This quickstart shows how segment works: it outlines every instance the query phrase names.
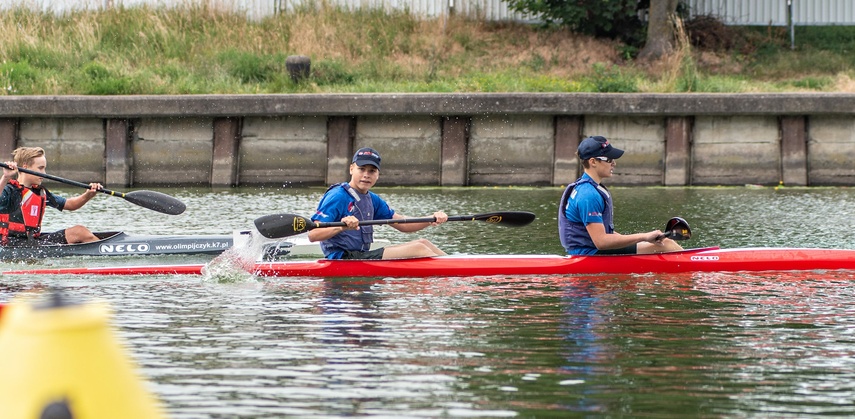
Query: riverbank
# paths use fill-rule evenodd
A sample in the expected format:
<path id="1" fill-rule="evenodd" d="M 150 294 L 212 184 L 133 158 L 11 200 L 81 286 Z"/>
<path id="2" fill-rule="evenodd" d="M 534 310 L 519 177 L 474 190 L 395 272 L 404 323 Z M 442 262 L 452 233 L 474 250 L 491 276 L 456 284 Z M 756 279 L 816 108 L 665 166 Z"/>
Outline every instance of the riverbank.
<path id="1" fill-rule="evenodd" d="M 615 41 L 586 37 L 564 30 L 544 30 L 528 25 L 466 20 L 461 17 L 421 20 L 407 14 L 372 11 L 349 12 L 319 5 L 257 21 L 204 7 L 189 7 L 177 10 L 138 8 L 82 11 L 60 16 L 18 9 L 0 12 L 0 31 L 5 35 L 0 50 L 0 95 L 263 94 L 267 93 L 574 92 L 631 93 L 720 92 L 855 92 L 854 27 L 799 27 L 798 47 L 791 51 L 785 28 L 731 28 L 708 21 L 686 22 L 687 38 L 694 42 L 665 61 L 644 66 L 631 59 L 635 49 Z M 295 83 L 284 66 L 287 56 L 302 55 L 311 58 L 310 79 Z"/>

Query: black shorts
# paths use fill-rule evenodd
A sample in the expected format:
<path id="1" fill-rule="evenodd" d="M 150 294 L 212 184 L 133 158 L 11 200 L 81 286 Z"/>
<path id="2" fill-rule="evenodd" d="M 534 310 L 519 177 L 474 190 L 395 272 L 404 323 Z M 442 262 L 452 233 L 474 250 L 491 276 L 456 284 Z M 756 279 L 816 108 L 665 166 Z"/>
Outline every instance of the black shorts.
<path id="1" fill-rule="evenodd" d="M 66 240 L 65 229 L 54 232 L 46 233 L 42 233 L 31 242 L 27 237 L 17 236 L 9 236 L 7 245 L 10 246 L 44 245 L 59 245 L 68 244 Z"/>
<path id="2" fill-rule="evenodd" d="M 384 248 L 380 248 L 367 251 L 345 251 L 342 257 L 343 260 L 347 259 L 354 260 L 358 259 L 365 260 L 378 260 L 383 258 Z"/>
<path id="3" fill-rule="evenodd" d="M 633 254 L 637 254 L 637 244 L 633 244 L 622 248 L 617 249 L 601 250 L 597 250 L 596 255 L 616 255 Z"/>

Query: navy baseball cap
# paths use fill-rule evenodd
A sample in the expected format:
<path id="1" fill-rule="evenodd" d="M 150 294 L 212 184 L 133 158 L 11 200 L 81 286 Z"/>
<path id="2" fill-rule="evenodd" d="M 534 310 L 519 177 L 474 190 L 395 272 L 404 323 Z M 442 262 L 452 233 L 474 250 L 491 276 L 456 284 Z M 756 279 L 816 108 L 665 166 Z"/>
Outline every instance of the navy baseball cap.
<path id="1" fill-rule="evenodd" d="M 359 166 L 368 165 L 372 165 L 379 169 L 380 169 L 381 157 L 377 151 L 368 147 L 357 150 L 353 157 L 352 162 Z"/>
<path id="2" fill-rule="evenodd" d="M 618 159 L 623 155 L 624 151 L 611 146 L 609 142 L 605 137 L 599 136 L 591 136 L 582 140 L 578 146 L 577 153 L 581 160 L 587 160 L 594 157 L 600 157 L 600 156 L 612 159 Z"/>

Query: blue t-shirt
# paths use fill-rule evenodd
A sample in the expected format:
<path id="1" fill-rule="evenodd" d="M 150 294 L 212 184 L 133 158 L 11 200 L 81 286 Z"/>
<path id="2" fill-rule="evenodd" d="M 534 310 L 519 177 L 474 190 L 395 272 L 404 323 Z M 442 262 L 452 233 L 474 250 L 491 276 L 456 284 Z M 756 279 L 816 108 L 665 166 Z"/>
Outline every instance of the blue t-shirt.
<path id="1" fill-rule="evenodd" d="M 352 188 L 339 184 L 331 187 L 320 200 L 316 213 L 311 217 L 312 221 L 327 222 L 338 222 L 346 216 L 354 216 L 361 220 L 386 219 L 392 219 L 395 212 L 385 201 L 376 194 L 370 191 L 366 194 L 361 194 Z M 363 226 L 358 230 L 346 230 L 327 240 L 320 242 L 328 259 L 340 259 L 346 251 L 365 251 L 373 240 L 373 226 Z M 359 197 L 360 204 L 358 206 L 355 197 Z M 371 203 L 370 207 L 365 205 L 369 202 Z"/>

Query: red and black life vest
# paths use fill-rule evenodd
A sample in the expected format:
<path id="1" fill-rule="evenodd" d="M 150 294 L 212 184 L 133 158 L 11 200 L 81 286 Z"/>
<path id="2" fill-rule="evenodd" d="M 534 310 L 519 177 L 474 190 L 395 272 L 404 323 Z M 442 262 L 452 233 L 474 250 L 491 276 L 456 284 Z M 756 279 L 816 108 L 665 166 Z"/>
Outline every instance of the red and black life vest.
<path id="1" fill-rule="evenodd" d="M 46 207 L 47 191 L 39 186 L 25 187 L 15 180 L 9 180 L 7 187 L 11 185 L 16 193 L 12 193 L 10 197 L 9 213 L 0 213 L 0 238 L 4 244 L 8 241 L 8 236 L 39 237 L 43 217 Z"/>

